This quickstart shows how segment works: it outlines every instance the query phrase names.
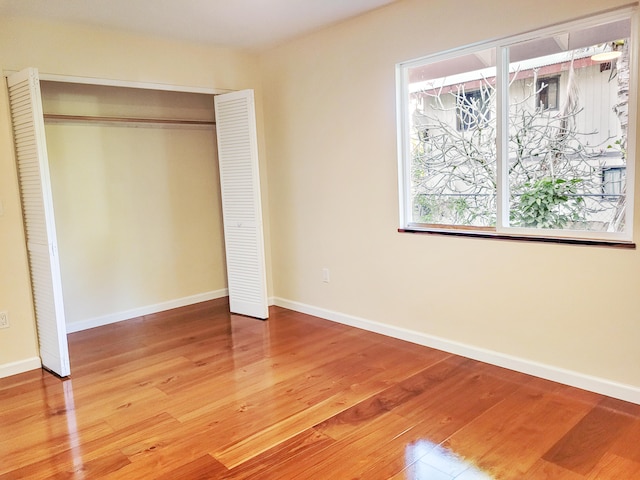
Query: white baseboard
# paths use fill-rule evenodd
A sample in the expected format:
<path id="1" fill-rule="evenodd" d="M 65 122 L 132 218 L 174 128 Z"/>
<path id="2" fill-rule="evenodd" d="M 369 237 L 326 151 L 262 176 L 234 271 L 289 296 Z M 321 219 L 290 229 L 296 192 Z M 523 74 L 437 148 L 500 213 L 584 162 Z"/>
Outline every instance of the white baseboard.
<path id="1" fill-rule="evenodd" d="M 33 370 L 40 369 L 42 365 L 39 357 L 32 357 L 20 361 L 8 363 L 0 365 L 0 378 L 3 378 L 22 373 Z"/>
<path id="2" fill-rule="evenodd" d="M 272 299 L 275 305 L 292 310 L 377 333 L 433 348 L 534 376 L 605 395 L 634 403 L 640 404 L 640 387 L 615 382 L 604 378 L 596 377 L 565 369 L 473 346 L 378 322 L 276 297 Z"/>
<path id="3" fill-rule="evenodd" d="M 172 300 L 152 305 L 145 306 L 125 311 L 117 312 L 102 316 L 74 322 L 67 323 L 67 333 L 73 333 L 92 328 L 106 325 L 130 319 L 163 311 L 190 305 L 206 301 L 224 297 L 228 295 L 228 289 L 222 289 Z"/>

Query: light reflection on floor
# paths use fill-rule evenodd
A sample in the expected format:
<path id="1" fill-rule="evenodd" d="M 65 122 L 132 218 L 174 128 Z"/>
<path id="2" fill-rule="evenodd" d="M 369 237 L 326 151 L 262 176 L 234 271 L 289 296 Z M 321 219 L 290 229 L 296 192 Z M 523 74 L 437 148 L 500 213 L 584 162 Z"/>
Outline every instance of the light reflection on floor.
<path id="1" fill-rule="evenodd" d="M 441 446 L 425 440 L 420 440 L 407 446 L 405 454 L 405 463 L 407 466 L 407 473 L 406 478 L 412 480 L 492 480 L 491 476 L 465 461 L 447 449 Z"/>
<path id="2" fill-rule="evenodd" d="M 64 394 L 65 409 L 67 422 L 68 439 L 70 450 L 73 460 L 73 470 L 75 475 L 74 478 L 85 478 L 82 470 L 83 466 L 83 458 L 81 446 L 81 441 L 77 426 L 73 388 L 71 380 L 66 380 L 62 382 Z"/>

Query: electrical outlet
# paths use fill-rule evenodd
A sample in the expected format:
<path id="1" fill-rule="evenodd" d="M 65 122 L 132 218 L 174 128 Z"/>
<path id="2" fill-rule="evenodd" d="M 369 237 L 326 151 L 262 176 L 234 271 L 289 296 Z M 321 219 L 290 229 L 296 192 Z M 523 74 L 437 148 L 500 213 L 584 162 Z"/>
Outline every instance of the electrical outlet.
<path id="1" fill-rule="evenodd" d="M 0 312 L 0 329 L 7 328 L 9 327 L 9 320 L 8 313 L 3 311 L 4 312 Z"/>
<path id="2" fill-rule="evenodd" d="M 322 271 L 322 279 L 324 283 L 329 283 L 330 279 L 329 270 L 328 268 L 323 268 Z"/>

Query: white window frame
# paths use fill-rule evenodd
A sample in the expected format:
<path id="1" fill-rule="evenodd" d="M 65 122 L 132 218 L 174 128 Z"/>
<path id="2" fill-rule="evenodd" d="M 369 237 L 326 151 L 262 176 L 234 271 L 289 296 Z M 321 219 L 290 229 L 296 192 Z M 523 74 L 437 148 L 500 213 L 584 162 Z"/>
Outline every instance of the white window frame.
<path id="1" fill-rule="evenodd" d="M 633 239 L 636 136 L 637 132 L 638 40 L 638 15 L 636 6 L 622 9 L 548 27 L 514 36 L 461 47 L 396 64 L 399 189 L 399 222 L 401 231 L 422 231 L 489 236 L 541 239 L 561 239 L 631 243 Z M 629 18 L 631 26 L 629 52 L 630 83 L 629 88 L 626 176 L 627 191 L 625 227 L 622 232 L 603 232 L 562 229 L 540 229 L 509 226 L 509 192 L 508 176 L 504 174 L 508 157 L 508 101 L 508 90 L 509 64 L 509 47 L 518 43 L 545 37 L 564 35 L 570 31 Z M 497 96 L 496 101 L 497 139 L 497 216 L 495 232 L 469 226 L 459 230 L 446 225 L 425 227 L 412 223 L 411 180 L 411 157 L 409 121 L 408 74 L 409 69 L 429 63 L 439 62 L 464 55 L 490 49 L 496 50 L 496 82 Z"/>

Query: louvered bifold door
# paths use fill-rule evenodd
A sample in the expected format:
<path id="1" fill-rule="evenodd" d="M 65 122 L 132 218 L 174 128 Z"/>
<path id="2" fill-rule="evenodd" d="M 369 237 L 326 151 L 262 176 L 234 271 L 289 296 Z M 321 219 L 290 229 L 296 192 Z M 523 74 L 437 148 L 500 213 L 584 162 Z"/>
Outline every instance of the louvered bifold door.
<path id="1" fill-rule="evenodd" d="M 28 254 L 39 342 L 40 357 L 44 367 L 62 377 L 70 375 L 70 371 L 65 319 L 64 312 L 51 189 L 38 73 L 36 69 L 27 69 L 7 77 L 9 91 L 11 115 Z"/>
<path id="2" fill-rule="evenodd" d="M 247 90 L 215 96 L 215 111 L 226 255 L 229 298 L 231 312 L 264 319 L 268 318 L 268 309 L 260 187 L 254 102 L 253 90 Z"/>

